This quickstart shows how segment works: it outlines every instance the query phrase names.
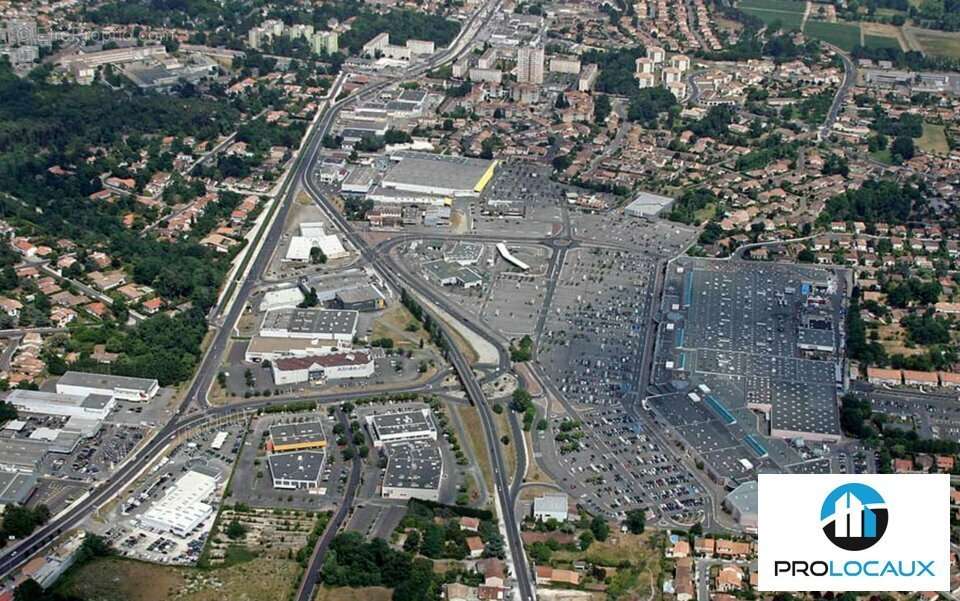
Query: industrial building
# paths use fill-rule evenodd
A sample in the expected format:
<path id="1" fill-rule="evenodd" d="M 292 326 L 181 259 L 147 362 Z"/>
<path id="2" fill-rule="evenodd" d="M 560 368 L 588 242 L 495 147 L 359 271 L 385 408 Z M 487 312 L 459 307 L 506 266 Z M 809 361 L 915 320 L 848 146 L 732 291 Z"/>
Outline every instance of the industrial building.
<path id="1" fill-rule="evenodd" d="M 281 309 L 266 312 L 260 330 L 260 335 L 264 337 L 285 338 L 321 339 L 348 342 L 352 341 L 356 333 L 359 314 L 355 311 L 316 309 Z"/>
<path id="2" fill-rule="evenodd" d="M 429 407 L 396 412 L 369 415 L 365 418 L 376 448 L 386 444 L 395 442 L 424 440 L 437 441 L 437 429 Z"/>
<path id="3" fill-rule="evenodd" d="M 0 471 L 0 507 L 13 504 L 24 504 L 36 488 L 38 480 L 36 474 L 20 471 L 10 470 L 8 471 Z"/>
<path id="4" fill-rule="evenodd" d="M 324 448 L 327 444 L 322 422 L 318 421 L 274 425 L 269 428 L 270 441 L 268 450 L 273 453 L 281 453 Z"/>
<path id="5" fill-rule="evenodd" d="M 402 191 L 423 193 L 441 196 L 464 197 L 477 197 L 493 177 L 498 162 L 481 159 L 413 152 L 399 152 L 390 157 L 396 164 L 387 172 L 382 181 L 382 186 Z"/>
<path id="6" fill-rule="evenodd" d="M 728 510 L 742 527 L 750 532 L 756 532 L 758 520 L 758 486 L 756 481 L 750 481 L 742 484 L 728 494 L 723 501 L 724 508 Z"/>
<path id="7" fill-rule="evenodd" d="M 191 470 L 181 477 L 163 497 L 140 517 L 141 526 L 155 531 L 168 532 L 181 537 L 187 536 L 213 514 L 213 507 L 205 501 L 216 491 L 216 480 L 211 476 Z"/>
<path id="8" fill-rule="evenodd" d="M 382 448 L 387 457 L 387 466 L 384 474 L 381 491 L 382 498 L 399 499 L 407 499 L 414 498 L 435 501 L 439 501 L 439 491 L 443 473 L 443 464 L 441 451 L 434 440 L 421 439 L 385 443 Z"/>
<path id="9" fill-rule="evenodd" d="M 92 394 L 114 397 L 119 400 L 138 401 L 147 401 L 153 398 L 159 391 L 159 385 L 156 379 L 139 378 L 72 371 L 68 371 L 58 379 L 56 386 L 56 391 L 61 394 L 76 395 L 82 396 Z"/>
<path id="10" fill-rule="evenodd" d="M 350 378 L 362 378 L 372 376 L 376 370 L 372 354 L 368 352 L 353 351 L 344 353 L 337 353 L 299 357 L 288 357 L 275 360 L 271 364 L 274 381 L 276 385 L 300 384 L 300 383 L 321 384 L 331 380 Z"/>
<path id="11" fill-rule="evenodd" d="M 483 279 L 481 275 L 469 267 L 463 267 L 456 263 L 449 263 L 442 260 L 438 260 L 423 264 L 424 272 L 428 281 L 432 281 L 442 286 L 457 286 L 468 289 L 482 285 Z"/>
<path id="12" fill-rule="evenodd" d="M 557 493 L 553 494 L 548 494 L 536 497 L 533 504 L 533 519 L 545 521 L 549 519 L 553 519 L 562 522 L 566 521 L 568 517 L 568 513 L 569 503 L 567 495 L 562 493 Z"/>
<path id="13" fill-rule="evenodd" d="M 345 289 L 335 292 L 332 304 L 338 309 L 365 312 L 376 311 L 384 309 L 386 305 L 385 299 L 378 289 L 371 285 L 367 285 L 358 287 Z"/>
<path id="14" fill-rule="evenodd" d="M 299 452 L 275 454 L 268 456 L 268 463 L 274 489 L 314 489 L 319 487 L 322 472 L 325 460 L 325 453 L 321 451 Z"/>
<path id="15" fill-rule="evenodd" d="M 105 395 L 97 393 L 81 395 L 18 389 L 14 389 L 7 394 L 6 401 L 16 407 L 18 411 L 67 417 L 82 417 L 99 420 L 105 419 L 114 407 L 116 402 L 112 395 Z"/>

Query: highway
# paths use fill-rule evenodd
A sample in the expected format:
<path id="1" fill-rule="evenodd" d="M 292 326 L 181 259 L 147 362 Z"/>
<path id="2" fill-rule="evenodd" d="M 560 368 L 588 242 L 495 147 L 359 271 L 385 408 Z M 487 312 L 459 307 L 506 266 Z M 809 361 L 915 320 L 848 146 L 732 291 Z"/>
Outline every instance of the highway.
<path id="1" fill-rule="evenodd" d="M 176 414 L 108 479 L 85 498 L 7 550 L 0 558 L 0 575 L 8 575 L 66 530 L 79 526 L 89 514 L 121 492 L 182 432 L 233 412 L 252 411 L 283 401 L 260 399 L 224 407 L 209 408 L 206 398 L 237 323 L 253 290 L 264 273 L 282 236 L 283 226 L 298 190 L 303 186 L 326 211 L 348 240 L 388 283 L 400 290 L 405 284 L 382 254 L 373 251 L 314 185 L 311 175 L 322 137 L 329 131 L 338 113 L 349 104 L 369 97 L 398 82 L 415 77 L 455 59 L 470 48 L 470 42 L 499 7 L 499 0 L 489 0 L 467 20 L 451 46 L 426 62 L 385 80 L 370 85 L 354 95 L 331 104 L 308 132 L 306 140 L 266 219 L 232 281 L 211 314 L 211 322 L 219 324 Z M 521 483 L 526 460 L 525 452 L 515 418 L 512 423 L 518 456 L 517 469 L 513 475 L 506 473 L 502 444 L 498 439 L 491 409 L 487 403 L 479 380 L 445 328 L 443 334 L 448 346 L 448 358 L 457 372 L 470 400 L 478 409 L 492 461 L 497 499 L 501 510 L 519 598 L 525 601 L 534 601 L 535 595 L 512 502 Z M 354 462 L 346 497 L 315 548 L 297 598 L 303 600 L 312 598 L 325 551 L 349 511 L 359 474 L 359 464 Z M 334 402 L 369 395 L 366 391 L 353 394 L 317 395 L 317 402 Z M 501 354 L 499 370 L 509 367 L 509 360 L 500 344 L 495 344 Z M 415 284 L 410 287 L 439 304 L 438 300 Z M 394 392 L 425 390 L 420 386 Z"/>
<path id="2" fill-rule="evenodd" d="M 442 327 L 443 336 L 447 344 L 448 358 L 458 375 L 470 400 L 476 407 L 480 416 L 494 474 L 494 488 L 500 508 L 509 549 L 514 565 L 513 576 L 516 580 L 518 597 L 525 601 L 533 601 L 535 597 L 530 571 L 525 557 L 518 524 L 513 510 L 512 481 L 522 480 L 522 474 L 510 476 L 506 470 L 502 443 L 498 440 L 492 411 L 485 399 L 481 384 L 446 328 Z M 435 296 L 420 283 L 412 279 L 405 284 L 396 268 L 389 259 L 389 253 L 372 249 L 322 192 L 313 180 L 311 167 L 313 160 L 301 165 L 300 182 L 352 246 L 374 267 L 385 281 L 396 289 L 411 288 L 442 307 Z M 470 45 L 454 42 L 448 51 L 424 65 L 407 72 L 404 77 L 374 85 L 360 94 L 334 105 L 323 118 L 317 137 L 322 137 L 330 128 L 337 114 L 346 104 L 366 97 L 400 80 L 413 77 L 455 58 Z M 475 19 L 489 19 L 499 0 L 492 0 L 479 9 L 464 28 L 461 34 L 474 35 Z M 501 365 L 509 363 L 500 344 L 495 344 L 501 354 Z M 521 450 L 517 469 L 519 473 L 526 460 Z M 314 157 L 318 150 L 315 144 L 308 156 Z"/>

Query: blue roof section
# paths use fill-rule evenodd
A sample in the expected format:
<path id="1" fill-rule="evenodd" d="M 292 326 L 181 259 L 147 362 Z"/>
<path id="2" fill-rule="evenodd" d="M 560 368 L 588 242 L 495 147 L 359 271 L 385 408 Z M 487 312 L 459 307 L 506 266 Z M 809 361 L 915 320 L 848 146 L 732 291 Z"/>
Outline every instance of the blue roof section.
<path id="1" fill-rule="evenodd" d="M 763 444 L 759 440 L 755 435 L 748 434 L 745 439 L 746 443 L 755 454 L 760 458 L 766 457 L 768 456 L 768 452 Z"/>
<path id="2" fill-rule="evenodd" d="M 732 425 L 736 423 L 736 419 L 733 415 L 721 402 L 711 395 L 706 395 L 706 403 L 716 412 L 727 425 Z"/>
<path id="3" fill-rule="evenodd" d="M 802 283 L 801 286 L 801 294 L 805 296 L 809 295 L 811 290 L 811 285 L 808 283 Z"/>
<path id="4" fill-rule="evenodd" d="M 684 306 L 688 307 L 692 304 L 693 292 L 693 271 L 688 271 L 684 279 Z"/>
<path id="5" fill-rule="evenodd" d="M 676 337 L 676 346 L 680 348 L 683 344 L 684 336 L 684 330 L 682 327 L 677 330 Z"/>

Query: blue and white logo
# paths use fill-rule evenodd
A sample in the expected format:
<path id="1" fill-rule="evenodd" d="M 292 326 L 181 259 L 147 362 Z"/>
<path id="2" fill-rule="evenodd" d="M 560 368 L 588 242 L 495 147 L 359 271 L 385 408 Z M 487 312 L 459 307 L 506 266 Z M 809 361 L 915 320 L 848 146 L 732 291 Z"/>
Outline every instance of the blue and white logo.
<path id="1" fill-rule="evenodd" d="M 874 489 L 867 485 L 856 483 L 848 483 L 835 488 L 823 501 L 820 518 L 823 531 L 830 541 L 839 548 L 850 551 L 859 551 L 870 548 L 880 540 L 886 530 L 888 522 L 888 511 L 883 497 Z"/>

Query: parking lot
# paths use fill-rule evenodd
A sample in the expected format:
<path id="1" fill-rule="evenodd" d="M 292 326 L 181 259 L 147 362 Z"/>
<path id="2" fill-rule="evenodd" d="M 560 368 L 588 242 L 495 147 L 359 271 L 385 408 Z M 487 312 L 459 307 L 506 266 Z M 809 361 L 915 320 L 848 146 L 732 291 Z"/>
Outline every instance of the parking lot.
<path id="1" fill-rule="evenodd" d="M 650 432 L 647 426 L 620 406 L 602 408 L 583 414 L 581 424 L 577 427 L 565 417 L 553 417 L 550 432 L 539 435 L 544 464 L 560 471 L 555 476 L 571 495 L 578 497 L 591 511 L 598 511 L 617 519 L 623 519 L 627 510 L 640 507 L 652 509 L 658 514 L 682 523 L 694 521 L 703 509 L 704 498 L 702 489 L 686 468 L 675 459 Z"/>
<path id="2" fill-rule="evenodd" d="M 630 248 L 666 259 L 672 258 L 684 252 L 688 246 L 694 242 L 699 234 L 695 228 L 667 221 L 628 216 L 619 210 L 596 214 L 576 213 L 571 214 L 571 224 L 578 239 L 602 245 L 609 245 L 613 244 Z"/>
<path id="3" fill-rule="evenodd" d="M 189 564 L 197 561 L 217 514 L 217 508 L 239 451 L 245 427 L 243 422 L 233 421 L 195 432 L 172 449 L 169 455 L 160 459 L 132 486 L 120 495 L 118 504 L 109 508 L 114 519 L 107 520 L 100 533 L 108 538 L 121 555 L 160 563 Z M 205 502 L 214 507 L 213 513 L 185 537 L 144 527 L 138 519 L 170 491 L 181 477 L 192 469 L 216 478 L 217 489 Z M 218 432 L 226 432 L 225 440 L 219 448 L 212 448 Z M 234 502 L 230 497 L 223 502 Z M 100 528 L 96 522 L 93 527 Z"/>
<path id="4" fill-rule="evenodd" d="M 348 476 L 348 465 L 344 463 L 338 452 L 327 452 L 321 475 L 320 488 L 311 490 L 306 489 L 286 490 L 273 488 L 267 457 L 266 445 L 271 425 L 288 422 L 295 417 L 298 422 L 308 418 L 321 420 L 328 443 L 328 449 L 334 448 L 332 430 L 336 422 L 325 410 L 316 413 L 280 414 L 266 414 L 255 419 L 241 451 L 232 489 L 235 500 L 252 507 L 276 507 L 288 509 L 322 510 L 331 508 L 342 495 Z"/>
<path id="5" fill-rule="evenodd" d="M 624 395 L 636 389 L 640 365 L 640 355 L 650 304 L 651 286 L 655 268 L 655 260 L 643 254 L 602 248 L 584 248 L 568 251 L 554 294 L 540 342 L 539 359 L 548 375 L 569 400 L 584 404 L 612 405 L 618 403 Z"/>

